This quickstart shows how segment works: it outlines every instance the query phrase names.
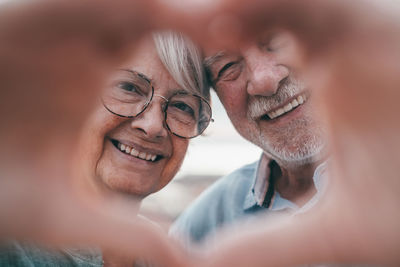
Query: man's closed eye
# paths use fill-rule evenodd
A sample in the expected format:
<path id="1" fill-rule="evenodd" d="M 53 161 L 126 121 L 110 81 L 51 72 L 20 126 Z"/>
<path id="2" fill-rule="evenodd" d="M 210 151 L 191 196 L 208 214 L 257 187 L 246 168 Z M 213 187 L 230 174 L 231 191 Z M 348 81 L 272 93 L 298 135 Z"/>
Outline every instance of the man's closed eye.
<path id="1" fill-rule="evenodd" d="M 229 62 L 228 64 L 224 65 L 218 73 L 217 78 L 217 82 L 220 81 L 233 81 L 237 79 L 240 75 L 242 70 L 242 64 L 239 62 Z"/>

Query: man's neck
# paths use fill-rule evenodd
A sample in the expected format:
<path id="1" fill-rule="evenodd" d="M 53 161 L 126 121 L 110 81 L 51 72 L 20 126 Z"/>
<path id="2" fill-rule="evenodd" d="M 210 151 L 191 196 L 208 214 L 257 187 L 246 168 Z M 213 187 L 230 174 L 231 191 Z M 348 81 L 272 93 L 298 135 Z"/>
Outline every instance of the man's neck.
<path id="1" fill-rule="evenodd" d="M 311 198 L 315 195 L 316 191 L 313 178 L 315 170 L 319 163 L 309 163 L 299 166 L 290 166 L 288 167 L 283 164 L 281 165 L 275 164 L 271 171 L 271 176 L 275 181 L 275 190 L 283 197 L 291 201 L 300 207 L 307 203 Z"/>

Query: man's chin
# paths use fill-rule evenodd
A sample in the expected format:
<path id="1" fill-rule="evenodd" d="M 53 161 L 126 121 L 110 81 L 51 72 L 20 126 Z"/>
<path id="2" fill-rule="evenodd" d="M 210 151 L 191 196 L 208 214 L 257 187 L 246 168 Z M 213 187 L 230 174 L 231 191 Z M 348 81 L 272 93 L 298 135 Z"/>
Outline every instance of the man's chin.
<path id="1" fill-rule="evenodd" d="M 279 163 L 279 164 L 288 168 L 295 168 L 307 165 L 315 164 L 316 165 L 320 163 L 326 159 L 325 145 L 321 145 L 305 151 L 295 151 L 297 152 L 270 150 L 264 150 L 266 154 Z"/>
<path id="2" fill-rule="evenodd" d="M 293 158 L 280 159 L 282 165 L 286 166 L 288 168 L 298 168 L 302 166 L 316 165 L 320 163 L 322 160 L 322 158 L 317 156 L 308 156 L 310 157 L 297 158 L 293 159 Z"/>

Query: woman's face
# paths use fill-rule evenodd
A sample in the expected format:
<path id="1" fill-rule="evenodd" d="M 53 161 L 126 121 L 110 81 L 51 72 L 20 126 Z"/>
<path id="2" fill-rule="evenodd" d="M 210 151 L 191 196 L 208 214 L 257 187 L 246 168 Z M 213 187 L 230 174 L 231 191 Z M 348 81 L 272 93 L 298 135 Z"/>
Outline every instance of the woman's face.
<path id="1" fill-rule="evenodd" d="M 85 131 L 81 149 L 83 154 L 81 158 L 88 181 L 98 191 L 103 191 L 124 193 L 142 198 L 153 192 L 157 191 L 163 187 L 174 177 L 181 165 L 187 149 L 188 143 L 187 139 L 180 138 L 170 133 L 165 126 L 163 109 L 164 99 L 155 96 L 144 112 L 135 118 L 125 118 L 117 116 L 109 112 L 101 104 L 97 107 L 89 121 L 88 127 Z M 154 89 L 154 93 L 168 98 L 180 88 L 164 67 L 158 57 L 153 40 L 150 38 L 143 41 L 137 48 L 131 62 L 123 68 L 138 72 L 150 79 Z M 136 157 L 127 153 L 126 147 L 132 148 L 140 154 Z M 155 162 L 151 160 L 157 155 Z M 139 157 L 151 158 L 146 160 Z"/>

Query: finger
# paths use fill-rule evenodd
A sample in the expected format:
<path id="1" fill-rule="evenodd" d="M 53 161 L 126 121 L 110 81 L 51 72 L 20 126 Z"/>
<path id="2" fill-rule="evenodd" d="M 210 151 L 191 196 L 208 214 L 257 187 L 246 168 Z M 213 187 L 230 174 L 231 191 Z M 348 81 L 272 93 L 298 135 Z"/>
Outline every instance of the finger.
<path id="1" fill-rule="evenodd" d="M 295 266 L 305 264 L 320 263 L 327 257 L 332 254 L 331 244 L 322 238 L 326 234 L 321 227 L 316 226 L 312 219 L 316 218 L 312 215 L 304 218 L 296 218 L 268 217 L 268 224 L 262 221 L 263 217 L 260 217 L 258 222 L 232 228 L 241 231 L 236 231 L 235 236 L 226 231 L 218 237 L 216 246 L 210 255 L 206 256 L 209 261 L 206 266 L 264 266 Z M 303 240 L 307 240 L 306 244 Z"/>
<path id="2" fill-rule="evenodd" d="M 169 240 L 165 233 L 153 223 L 133 218 L 130 214 L 131 207 L 121 206 L 119 202 L 101 206 L 101 213 L 98 206 L 91 206 L 81 202 L 75 196 L 72 190 L 58 181 L 49 182 L 49 181 L 26 179 L 17 179 L 12 182 L 8 181 L 1 181 L 0 210 L 1 215 L 12 219 L 13 224 L 7 224 L 7 220 L 1 219 L 0 224 L 0 236 L 4 239 L 10 238 L 14 239 L 31 240 L 38 244 L 43 243 L 49 246 L 73 247 L 77 246 L 100 247 L 105 251 L 112 251 L 121 255 L 129 255 L 129 259 L 148 259 L 153 263 L 158 263 L 164 266 L 188 266 L 188 261 L 182 249 Z"/>

